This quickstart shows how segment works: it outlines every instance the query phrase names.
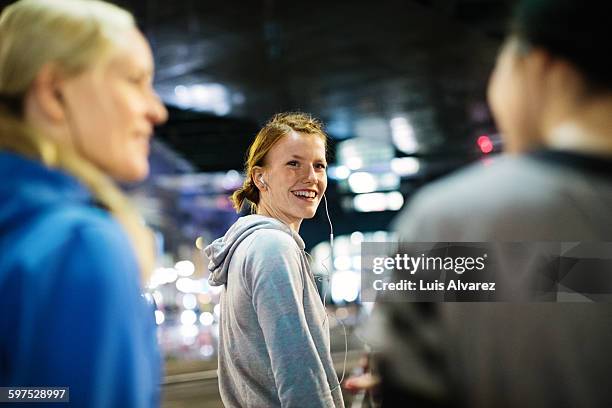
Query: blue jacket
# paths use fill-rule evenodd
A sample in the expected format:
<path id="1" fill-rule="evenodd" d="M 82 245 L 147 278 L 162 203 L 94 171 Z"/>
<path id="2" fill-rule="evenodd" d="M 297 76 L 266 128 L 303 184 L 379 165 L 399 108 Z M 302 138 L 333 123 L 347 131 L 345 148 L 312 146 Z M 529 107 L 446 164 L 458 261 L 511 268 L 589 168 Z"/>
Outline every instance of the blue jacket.
<path id="1" fill-rule="evenodd" d="M 142 297 L 137 262 L 126 234 L 108 212 L 96 206 L 88 190 L 72 176 L 11 153 L 0 152 L 0 301 L 0 386 L 44 386 L 69 387 L 70 407 L 149 407 L 159 405 L 160 360 L 156 342 L 153 310 Z"/>

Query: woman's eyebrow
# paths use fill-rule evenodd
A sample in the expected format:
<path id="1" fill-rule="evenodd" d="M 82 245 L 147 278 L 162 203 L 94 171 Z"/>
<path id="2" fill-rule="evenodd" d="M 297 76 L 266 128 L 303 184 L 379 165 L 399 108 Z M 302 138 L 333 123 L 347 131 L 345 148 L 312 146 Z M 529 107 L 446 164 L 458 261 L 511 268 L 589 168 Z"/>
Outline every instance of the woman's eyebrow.
<path id="1" fill-rule="evenodd" d="M 299 155 L 293 154 L 291 157 L 296 159 L 305 160 L 305 158 Z M 323 158 L 319 158 L 314 160 L 314 161 L 319 162 L 327 163 L 325 162 L 327 161 Z"/>

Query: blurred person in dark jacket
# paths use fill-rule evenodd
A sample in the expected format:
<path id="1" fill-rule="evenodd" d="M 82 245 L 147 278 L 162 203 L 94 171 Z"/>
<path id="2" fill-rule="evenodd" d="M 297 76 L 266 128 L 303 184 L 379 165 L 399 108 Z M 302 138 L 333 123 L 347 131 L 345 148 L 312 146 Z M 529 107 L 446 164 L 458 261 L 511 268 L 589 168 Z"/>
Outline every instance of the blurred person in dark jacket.
<path id="1" fill-rule="evenodd" d="M 524 0 L 518 4 L 509 35 L 499 55 L 489 88 L 489 100 L 508 152 L 488 166 L 476 165 L 424 188 L 398 217 L 393 225 L 402 242 L 441 242 L 612 241 L 612 7 L 610 2 L 566 0 Z M 612 305 L 604 303 L 410 303 L 390 302 L 379 304 L 368 327 L 381 351 L 378 359 L 382 376 L 383 406 L 553 407 L 612 407 L 612 357 L 609 350 L 612 343 Z"/>
<path id="2" fill-rule="evenodd" d="M 0 173 L 3 179 L 0 185 L 0 378 L 0 387 L 68 387 L 71 407 L 147 407 L 159 405 L 160 361 L 156 341 L 153 311 L 141 295 L 143 282 L 154 265 L 153 237 L 113 181 L 140 181 L 148 175 L 148 149 L 153 126 L 165 120 L 167 113 L 152 89 L 153 61 L 149 45 L 136 26 L 131 14 L 113 5 L 96 0 L 21 0 L 5 8 L 0 17 Z"/>

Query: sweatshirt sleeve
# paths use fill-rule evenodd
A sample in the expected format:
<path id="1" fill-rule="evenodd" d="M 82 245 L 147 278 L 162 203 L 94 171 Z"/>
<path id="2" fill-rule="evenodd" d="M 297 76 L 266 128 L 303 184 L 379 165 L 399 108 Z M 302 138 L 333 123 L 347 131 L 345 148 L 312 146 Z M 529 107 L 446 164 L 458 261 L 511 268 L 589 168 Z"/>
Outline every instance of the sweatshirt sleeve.
<path id="1" fill-rule="evenodd" d="M 298 250 L 285 233 L 278 231 L 267 231 L 266 237 L 260 236 L 254 240 L 248 253 L 245 266 L 252 278 L 252 301 L 263 333 L 270 358 L 274 377 L 282 407 L 335 407 L 324 369 L 306 321 L 303 304 L 303 293 L 304 283 L 302 279 L 300 258 Z"/>
<path id="2" fill-rule="evenodd" d="M 21 386 L 56 386 L 69 387 L 70 402 L 73 406 L 94 407 L 150 407 L 159 405 L 160 362 L 157 349 L 152 309 L 141 296 L 138 268 L 127 237 L 115 222 L 76 227 L 47 262 L 40 266 L 41 272 L 32 291 L 37 297 L 23 310 L 26 323 L 22 327 L 23 352 L 16 363 L 23 369 L 21 378 L 29 383 Z"/>

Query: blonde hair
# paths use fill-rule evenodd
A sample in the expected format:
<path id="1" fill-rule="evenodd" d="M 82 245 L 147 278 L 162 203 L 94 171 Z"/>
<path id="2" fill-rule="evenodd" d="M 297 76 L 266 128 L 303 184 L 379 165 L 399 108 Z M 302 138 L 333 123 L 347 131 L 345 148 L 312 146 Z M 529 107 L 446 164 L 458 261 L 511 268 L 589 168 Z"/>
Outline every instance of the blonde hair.
<path id="1" fill-rule="evenodd" d="M 0 18 L 0 149 L 9 150 L 40 161 L 49 167 L 59 168 L 71 174 L 88 187 L 98 202 L 105 206 L 120 223 L 130 239 L 140 266 L 143 283 L 147 282 L 155 261 L 153 237 L 127 199 L 110 178 L 95 166 L 68 147 L 59 145 L 30 127 L 23 119 L 23 99 L 44 64 L 55 63 L 65 77 L 73 76 L 103 61 L 106 55 L 120 44 L 121 36 L 136 26 L 130 13 L 116 6 L 97 0 L 21 0 L 5 8 Z"/>
<path id="2" fill-rule="evenodd" d="M 245 180 L 242 187 L 235 191 L 230 198 L 233 205 L 237 212 L 240 212 L 245 202 L 249 202 L 251 212 L 256 212 L 260 197 L 259 190 L 253 181 L 253 170 L 255 166 L 264 166 L 266 155 L 279 140 L 293 131 L 306 134 L 312 134 L 320 136 L 327 149 L 327 136 L 323 129 L 323 124 L 318 120 L 307 113 L 297 112 L 278 113 L 272 117 L 258 133 L 249 148 L 245 164 Z"/>
<path id="3" fill-rule="evenodd" d="M 0 18 L 0 94 L 4 98 L 13 98 L 23 103 L 23 98 L 43 65 L 50 62 L 56 64 L 66 77 L 73 76 L 100 62 L 107 53 L 121 43 L 123 34 L 135 27 L 134 19 L 130 13 L 114 5 L 96 0 L 21 0 L 5 8 Z"/>

